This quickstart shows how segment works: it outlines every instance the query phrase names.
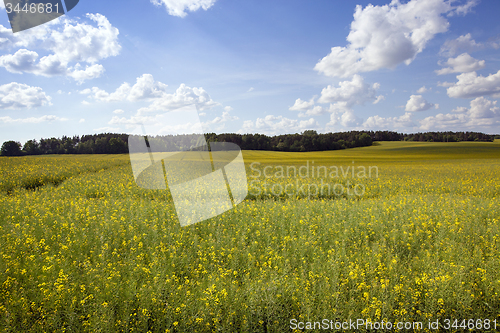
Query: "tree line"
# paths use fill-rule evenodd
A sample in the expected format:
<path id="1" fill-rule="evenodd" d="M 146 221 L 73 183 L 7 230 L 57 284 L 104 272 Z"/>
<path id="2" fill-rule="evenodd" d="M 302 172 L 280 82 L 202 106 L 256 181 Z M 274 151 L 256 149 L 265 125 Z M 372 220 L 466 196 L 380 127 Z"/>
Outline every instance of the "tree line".
<path id="1" fill-rule="evenodd" d="M 372 145 L 372 141 L 417 141 L 440 142 L 479 141 L 491 142 L 496 138 L 500 137 L 477 132 L 431 132 L 407 134 L 390 131 L 355 131 L 319 134 L 313 130 L 308 130 L 298 134 L 290 134 L 271 136 L 260 134 L 237 134 L 233 133 L 219 134 L 211 133 L 205 134 L 205 141 L 210 142 L 229 142 L 237 144 L 242 150 L 262 150 L 296 152 L 335 150 L 368 146 Z M 3 143 L 0 153 L 1 156 L 43 155 L 52 154 L 121 154 L 128 153 L 128 134 L 118 134 L 106 133 L 102 134 L 56 138 L 29 140 L 23 145 L 15 141 L 8 141 Z M 175 135 L 154 137 L 150 138 L 151 141 L 169 151 L 180 151 L 194 149 L 200 145 L 200 135 L 193 134 L 189 135 Z"/>

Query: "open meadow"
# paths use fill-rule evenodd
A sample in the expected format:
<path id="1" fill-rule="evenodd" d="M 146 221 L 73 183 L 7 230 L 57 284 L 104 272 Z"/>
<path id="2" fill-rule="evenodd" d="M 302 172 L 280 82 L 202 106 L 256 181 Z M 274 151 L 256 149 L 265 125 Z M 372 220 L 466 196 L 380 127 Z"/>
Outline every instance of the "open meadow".
<path id="1" fill-rule="evenodd" d="M 431 331 L 429 323 L 438 320 L 441 330 L 460 331 L 473 320 L 476 329 L 493 332 L 500 329 L 500 140 L 493 143 L 477 142 L 444 143 L 412 142 L 380 142 L 368 147 L 334 151 L 297 153 L 254 151 L 243 151 L 249 186 L 248 198 L 234 209 L 214 218 L 186 227 L 180 227 L 169 191 L 140 189 L 135 183 L 128 155 L 65 155 L 14 157 L 0 157 L 0 332 L 285 332 L 328 319 L 329 331 L 335 331 L 335 324 L 361 319 L 367 322 L 413 325 L 402 331 Z M 355 331 L 364 332 L 368 326 L 362 325 Z"/>

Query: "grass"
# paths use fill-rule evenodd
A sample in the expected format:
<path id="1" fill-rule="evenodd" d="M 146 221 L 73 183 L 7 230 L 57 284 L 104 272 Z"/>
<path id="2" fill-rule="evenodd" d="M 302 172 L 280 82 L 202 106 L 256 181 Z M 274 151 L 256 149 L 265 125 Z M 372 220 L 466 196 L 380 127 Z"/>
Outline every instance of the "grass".
<path id="1" fill-rule="evenodd" d="M 500 224 L 500 142 L 489 143 L 435 143 L 383 142 L 375 146 L 341 151 L 308 153 L 244 152 L 249 180 L 261 190 L 264 183 L 285 185 L 296 182 L 296 178 L 256 177 L 249 164 L 259 162 L 258 168 L 294 165 L 298 167 L 311 163 L 328 166 L 379 166 L 378 178 L 342 176 L 322 180 L 347 185 L 347 181 L 365 185 L 366 193 L 362 196 L 341 196 L 275 195 L 270 191 L 251 196 L 234 209 L 212 219 L 183 228 L 179 226 L 168 191 L 142 190 L 135 185 L 127 156 L 62 156 L 19 158 L 0 158 L 3 184 L 14 184 L 9 191 L 0 192 L 0 332 L 134 332 L 290 332 L 290 320 L 313 322 L 327 319 L 342 321 L 361 319 L 374 322 L 423 322 L 423 331 L 429 331 L 427 323 L 449 319 L 489 319 L 492 332 L 495 319 L 500 326 Z M 47 182 L 33 190 L 25 187 L 26 180 L 46 174 L 65 176 L 57 187 Z M 321 178 L 299 178 L 302 185 L 318 184 Z"/>

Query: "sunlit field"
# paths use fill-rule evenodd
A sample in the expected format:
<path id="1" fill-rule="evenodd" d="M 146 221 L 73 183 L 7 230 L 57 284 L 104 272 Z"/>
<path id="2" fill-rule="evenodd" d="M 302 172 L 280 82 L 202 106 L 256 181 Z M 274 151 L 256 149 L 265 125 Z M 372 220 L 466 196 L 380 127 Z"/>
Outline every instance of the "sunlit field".
<path id="1" fill-rule="evenodd" d="M 500 141 L 492 143 L 469 142 L 455 143 L 381 142 L 369 147 L 327 152 L 295 153 L 244 151 L 250 193 L 244 202 L 220 216 L 186 227 L 180 227 L 169 191 L 141 189 L 135 184 L 128 155 L 97 155 L 0 157 L 0 332 L 283 332 L 300 330 L 290 323 L 339 322 L 362 319 L 366 322 L 422 323 L 422 330 L 418 326 L 405 331 L 432 331 L 428 323 L 438 321 L 442 331 L 448 322 L 451 331 L 462 331 L 472 318 L 485 331 L 500 331 Z M 366 331 L 366 325 L 356 331 Z"/>

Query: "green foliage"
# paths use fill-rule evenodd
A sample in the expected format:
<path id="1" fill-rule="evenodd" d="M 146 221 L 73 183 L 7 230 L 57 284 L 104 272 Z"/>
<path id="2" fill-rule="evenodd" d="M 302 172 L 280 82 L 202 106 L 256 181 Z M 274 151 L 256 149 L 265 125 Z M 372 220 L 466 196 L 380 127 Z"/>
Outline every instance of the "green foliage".
<path id="1" fill-rule="evenodd" d="M 1 156 L 18 156 L 22 155 L 21 146 L 22 145 L 18 142 L 14 141 L 6 141 L 8 142 L 4 142 L 1 148 L 0 153 Z"/>

